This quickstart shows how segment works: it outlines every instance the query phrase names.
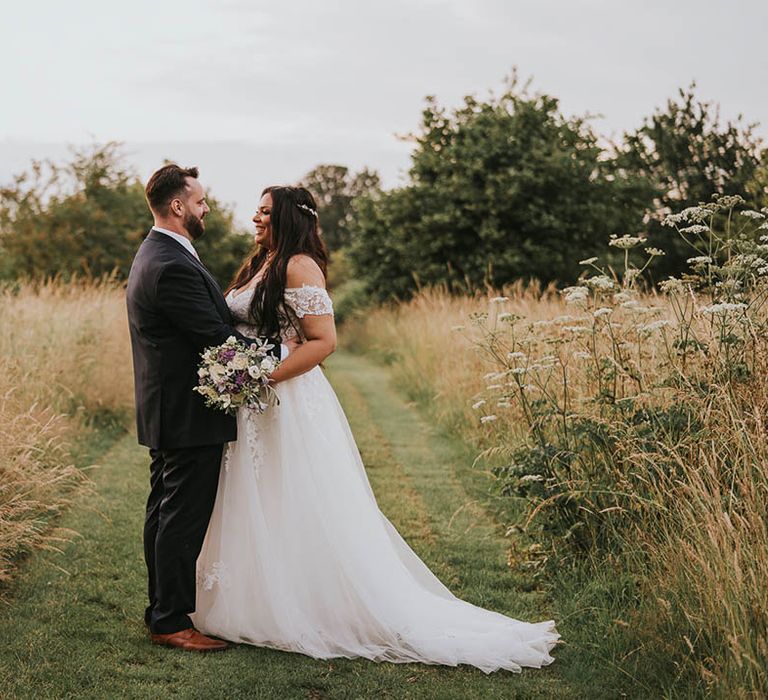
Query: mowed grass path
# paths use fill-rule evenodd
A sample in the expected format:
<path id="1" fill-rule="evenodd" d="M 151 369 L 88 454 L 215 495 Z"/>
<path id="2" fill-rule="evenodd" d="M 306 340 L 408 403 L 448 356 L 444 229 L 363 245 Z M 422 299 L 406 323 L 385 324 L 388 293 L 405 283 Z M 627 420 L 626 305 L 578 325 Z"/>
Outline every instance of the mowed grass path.
<path id="1" fill-rule="evenodd" d="M 142 621 L 145 585 L 141 543 L 142 515 L 147 488 L 148 458 L 131 434 L 116 441 L 93 470 L 98 495 L 84 499 L 65 516 L 62 524 L 81 533 L 62 553 L 46 552 L 32 557 L 0 607 L 0 698 L 313 698 L 542 698 L 583 696 L 563 679 L 570 654 L 565 646 L 555 650 L 556 663 L 546 669 L 486 675 L 476 669 L 413 665 L 377 664 L 362 660 L 318 661 L 299 655 L 241 645 L 222 654 L 196 655 L 150 645 Z M 338 352 L 329 363 L 328 374 L 347 413 L 381 507 L 422 558 L 455 593 L 472 602 L 522 619 L 537 620 L 551 618 L 544 596 L 506 566 L 507 541 L 499 524 L 488 515 L 485 477 L 471 467 L 473 454 L 466 447 L 437 431 L 391 387 L 389 371 L 364 358 Z"/>

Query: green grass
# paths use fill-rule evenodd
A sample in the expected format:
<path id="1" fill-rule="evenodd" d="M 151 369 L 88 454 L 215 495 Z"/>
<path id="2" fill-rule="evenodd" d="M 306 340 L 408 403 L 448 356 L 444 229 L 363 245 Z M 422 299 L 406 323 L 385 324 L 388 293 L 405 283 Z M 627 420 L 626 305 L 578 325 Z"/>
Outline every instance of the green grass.
<path id="1" fill-rule="evenodd" d="M 476 669 L 370 663 L 363 660 L 318 661 L 303 656 L 242 645 L 219 655 L 197 655 L 150 645 L 142 623 L 146 579 L 141 546 L 143 505 L 147 490 L 148 457 L 130 435 L 120 438 L 99 458 L 99 466 L 91 471 L 98 495 L 85 498 L 64 517 L 61 524 L 82 534 L 61 553 L 44 552 L 31 557 L 0 608 L 0 698 L 158 698 L 166 695 L 184 698 L 539 698 L 619 697 L 614 680 L 604 685 L 583 662 L 571 643 L 555 649 L 556 663 L 544 669 L 486 675 Z M 513 573 L 505 563 L 510 542 L 493 516 L 497 506 L 487 494 L 487 478 L 472 466 L 473 453 L 458 441 L 437 431 L 426 416 L 392 387 L 390 372 L 362 357 L 339 353 L 330 360 L 328 373 L 347 412 L 382 509 L 430 567 L 456 594 L 475 603 L 527 620 L 559 619 L 559 613 L 529 577 Z M 571 622 L 558 626 L 567 640 Z"/>

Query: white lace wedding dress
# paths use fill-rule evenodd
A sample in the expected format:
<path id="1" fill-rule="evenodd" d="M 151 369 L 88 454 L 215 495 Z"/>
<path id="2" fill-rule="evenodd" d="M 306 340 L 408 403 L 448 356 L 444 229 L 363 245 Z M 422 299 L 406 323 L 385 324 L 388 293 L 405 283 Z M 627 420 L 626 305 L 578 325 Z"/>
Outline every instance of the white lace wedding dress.
<path id="1" fill-rule="evenodd" d="M 488 672 L 502 668 L 517 672 L 523 667 L 541 667 L 554 661 L 549 652 L 559 638 L 552 621 L 529 624 L 475 606 L 457 598 L 428 570 L 379 509 L 344 414 L 321 368 L 317 368 L 277 386 L 280 403 L 262 415 L 243 409 L 237 415 L 239 439 L 225 448 L 216 503 L 198 563 L 197 610 L 192 619 L 200 631 L 233 641 L 297 652 L 317 658 L 362 657 L 376 661 L 409 662 L 450 665 L 469 664 Z M 321 287 L 287 288 L 283 338 L 296 334 L 298 316 L 333 313 L 330 298 Z M 239 331 L 252 336 L 257 333 L 248 315 L 251 291 L 227 298 Z"/>

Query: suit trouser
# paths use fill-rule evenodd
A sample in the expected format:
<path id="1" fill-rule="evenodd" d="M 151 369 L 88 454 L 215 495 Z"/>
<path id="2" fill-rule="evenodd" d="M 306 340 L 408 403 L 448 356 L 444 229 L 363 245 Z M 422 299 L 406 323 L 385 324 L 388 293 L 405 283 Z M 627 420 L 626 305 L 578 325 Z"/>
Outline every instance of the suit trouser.
<path id="1" fill-rule="evenodd" d="M 148 574 L 149 604 L 145 612 L 145 620 L 153 633 L 166 634 L 193 627 L 189 614 L 195 611 L 196 575 L 196 564 L 215 502 L 223 445 L 219 445 L 164 450 L 150 449 L 150 493 L 148 497 L 144 530 L 144 551 Z"/>

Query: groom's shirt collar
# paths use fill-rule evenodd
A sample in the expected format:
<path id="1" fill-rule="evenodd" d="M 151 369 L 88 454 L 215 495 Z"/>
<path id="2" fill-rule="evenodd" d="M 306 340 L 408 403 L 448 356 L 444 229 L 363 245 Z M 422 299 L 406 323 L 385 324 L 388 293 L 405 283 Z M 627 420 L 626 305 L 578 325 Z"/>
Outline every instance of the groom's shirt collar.
<path id="1" fill-rule="evenodd" d="M 159 232 L 168 236 L 175 240 L 187 249 L 195 258 L 200 259 L 197 252 L 189 239 L 179 234 L 166 229 L 155 226 L 153 226 L 152 230 Z"/>

